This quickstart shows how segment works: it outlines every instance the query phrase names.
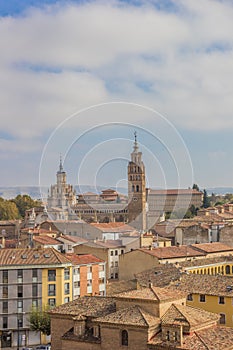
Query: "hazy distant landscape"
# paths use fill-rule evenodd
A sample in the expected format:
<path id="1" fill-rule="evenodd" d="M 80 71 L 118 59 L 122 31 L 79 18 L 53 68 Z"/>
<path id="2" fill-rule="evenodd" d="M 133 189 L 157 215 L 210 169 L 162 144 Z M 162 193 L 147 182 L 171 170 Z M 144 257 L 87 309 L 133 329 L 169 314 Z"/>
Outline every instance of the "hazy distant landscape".
<path id="1" fill-rule="evenodd" d="M 47 195 L 49 187 L 44 187 L 40 188 L 39 186 L 17 186 L 15 187 L 0 187 L 0 197 L 2 197 L 5 199 L 9 199 L 14 198 L 19 194 L 27 194 L 34 199 L 40 199 L 42 195 L 44 198 L 48 196 Z M 223 195 L 227 193 L 233 193 L 233 187 L 215 187 L 213 188 L 208 188 L 206 189 L 208 194 L 210 195 L 213 193 L 217 195 Z M 100 189 L 105 189 L 109 188 L 109 186 L 103 187 L 100 188 L 96 190 L 97 189 L 93 186 L 89 185 L 82 185 L 78 186 L 74 186 L 78 195 L 78 193 L 83 193 L 91 191 L 92 192 L 99 192 L 102 190 Z M 127 194 L 127 188 L 121 187 L 116 189 L 118 190 L 117 191 L 123 194 Z M 113 190 L 114 186 L 110 186 Z"/>

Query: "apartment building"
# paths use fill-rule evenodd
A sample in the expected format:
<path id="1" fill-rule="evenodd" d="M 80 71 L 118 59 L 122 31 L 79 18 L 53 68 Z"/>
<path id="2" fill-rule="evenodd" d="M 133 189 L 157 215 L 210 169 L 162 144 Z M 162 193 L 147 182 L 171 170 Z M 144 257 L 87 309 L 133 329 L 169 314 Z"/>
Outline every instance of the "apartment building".
<path id="1" fill-rule="evenodd" d="M 33 345 L 41 342 L 40 334 L 30 331 L 29 321 L 29 317 L 32 307 L 43 307 L 47 305 L 53 306 L 62 304 L 72 300 L 72 264 L 70 260 L 62 254 L 52 248 L 44 249 L 4 249 L 0 250 L 0 320 L 1 348 L 17 346 Z"/>

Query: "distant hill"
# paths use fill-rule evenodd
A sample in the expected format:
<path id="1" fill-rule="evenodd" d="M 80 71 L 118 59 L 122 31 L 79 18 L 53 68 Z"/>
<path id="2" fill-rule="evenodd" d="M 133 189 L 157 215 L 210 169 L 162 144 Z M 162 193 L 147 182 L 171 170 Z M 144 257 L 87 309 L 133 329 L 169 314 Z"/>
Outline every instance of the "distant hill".
<path id="1" fill-rule="evenodd" d="M 227 193 L 233 193 L 233 187 L 216 187 L 212 188 L 208 188 L 206 189 L 209 196 L 210 195 L 213 193 L 217 195 L 223 195 Z"/>
<path id="2" fill-rule="evenodd" d="M 14 198 L 19 194 L 27 194 L 33 198 L 34 199 L 40 199 L 41 197 L 41 191 L 44 198 L 48 197 L 47 196 L 48 191 L 48 187 L 44 187 L 40 188 L 39 186 L 18 186 L 14 187 L 0 187 L 0 197 L 2 197 L 6 199 L 10 199 Z M 77 186 L 76 184 L 75 188 L 78 195 L 79 193 L 92 192 L 99 193 L 102 191 L 101 190 L 110 188 L 115 189 L 119 192 L 123 194 L 127 195 L 127 188 L 122 187 L 118 188 L 117 189 L 112 186 L 100 186 L 96 188 L 96 187 L 89 185 L 83 185 Z M 210 195 L 213 193 L 219 195 L 223 195 L 227 193 L 233 193 L 233 187 L 214 187 L 212 188 L 208 188 L 206 189 L 208 194 Z"/>
<path id="3" fill-rule="evenodd" d="M 0 187 L 0 197 L 2 197 L 5 199 L 10 199 L 15 198 L 17 195 L 22 194 L 20 195 L 26 194 L 30 196 L 31 198 L 36 199 L 41 199 L 41 190 L 43 198 L 47 198 L 48 188 L 50 187 L 44 187 L 40 188 L 39 186 L 18 186 L 16 187 Z M 75 189 L 78 195 L 79 193 L 92 192 L 101 192 L 101 190 L 110 188 L 115 189 L 114 187 L 110 186 L 102 187 L 102 186 L 97 188 L 93 186 L 87 185 L 82 185 L 78 186 L 75 186 Z M 127 189 L 125 188 L 117 188 L 117 191 L 123 194 L 127 194 Z"/>

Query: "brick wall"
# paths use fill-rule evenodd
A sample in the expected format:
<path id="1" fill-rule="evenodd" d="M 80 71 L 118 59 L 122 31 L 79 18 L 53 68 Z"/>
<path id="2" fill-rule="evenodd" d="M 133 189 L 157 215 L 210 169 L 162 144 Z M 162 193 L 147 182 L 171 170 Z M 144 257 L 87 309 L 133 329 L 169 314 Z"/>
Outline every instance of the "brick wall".
<path id="1" fill-rule="evenodd" d="M 73 327 L 73 322 L 72 318 L 68 318 L 64 316 L 56 316 L 51 315 L 51 341 L 52 349 L 59 350 L 65 349 L 62 346 L 61 336 L 71 328 Z M 67 348 L 66 349 L 66 350 L 70 349 L 69 350 L 71 349 Z"/>

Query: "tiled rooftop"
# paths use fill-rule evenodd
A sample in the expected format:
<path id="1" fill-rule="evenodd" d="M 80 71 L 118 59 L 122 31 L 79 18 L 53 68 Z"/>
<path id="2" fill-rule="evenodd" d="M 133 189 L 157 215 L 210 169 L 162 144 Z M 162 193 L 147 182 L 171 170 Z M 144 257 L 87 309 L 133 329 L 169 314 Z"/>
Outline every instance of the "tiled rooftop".
<path id="1" fill-rule="evenodd" d="M 94 255 L 88 254 L 80 255 L 72 253 L 68 253 L 64 255 L 74 264 L 77 265 L 94 264 L 98 263 L 102 263 L 105 261 L 101 259 L 100 259 Z"/>
<path id="2" fill-rule="evenodd" d="M 124 292 L 116 295 L 117 298 L 123 298 L 138 299 L 151 300 L 155 301 L 172 300 L 176 300 L 180 298 L 184 298 L 186 294 L 182 293 L 178 293 L 177 290 L 170 288 L 169 289 L 152 286 L 151 287 L 135 290 Z"/>
<path id="3" fill-rule="evenodd" d="M 219 319 L 219 315 L 212 313 L 199 309 L 188 306 L 182 305 L 172 304 L 171 306 L 163 316 L 161 319 L 163 325 L 164 324 L 177 324 L 185 326 L 195 327 L 201 324 L 202 323 L 213 322 L 217 322 Z"/>
<path id="4" fill-rule="evenodd" d="M 91 247 L 102 248 L 114 248 L 123 247 L 122 242 L 121 240 L 107 240 L 103 241 L 97 240 L 98 241 L 85 243 L 83 244 Z"/>
<path id="5" fill-rule="evenodd" d="M 191 194 L 189 195 L 198 194 L 202 194 L 202 192 L 196 190 L 190 189 L 169 189 L 165 190 L 150 190 L 149 192 L 149 196 L 150 194 L 155 195 L 183 195 Z"/>
<path id="6" fill-rule="evenodd" d="M 184 274 L 180 282 L 176 283 L 172 286 L 178 290 L 181 290 L 187 293 L 191 293 L 222 296 L 226 296 L 233 297 L 233 277 L 229 277 L 218 275 L 220 276 L 208 275 L 200 275 L 190 273 L 192 274 Z M 228 287 L 232 286 L 232 290 Z"/>
<path id="7" fill-rule="evenodd" d="M 43 245 L 56 245 L 60 244 L 60 242 L 54 238 L 51 237 L 46 235 L 41 235 L 43 236 L 35 236 L 33 237 L 33 241 L 34 241 Z"/>
<path id="8" fill-rule="evenodd" d="M 4 249 L 0 250 L 0 265 L 6 266 L 11 265 L 9 266 L 20 265 L 38 265 L 61 264 L 71 264 L 69 260 L 62 254 L 53 248 L 27 248 L 23 249 Z"/>
<path id="9" fill-rule="evenodd" d="M 160 319 L 156 317 L 145 311 L 138 306 L 137 305 L 129 308 L 123 309 L 122 309 L 118 311 L 97 319 L 96 318 L 96 322 L 105 323 L 117 324 L 126 325 L 146 326 L 150 326 L 158 324 L 159 326 L 160 322 Z"/>
<path id="10" fill-rule="evenodd" d="M 204 256 L 206 254 L 203 252 L 199 251 L 193 247 L 191 246 L 182 245 L 180 246 L 161 247 L 150 249 L 146 249 L 144 248 L 138 249 L 146 253 L 154 256 L 158 258 L 159 259 L 180 258 L 200 256 Z"/>
<path id="11" fill-rule="evenodd" d="M 144 271 L 135 275 L 135 277 L 140 285 L 144 287 L 147 287 L 150 280 L 152 282 L 154 286 L 161 287 L 165 287 L 165 286 L 170 284 L 170 282 L 179 280 L 181 274 L 178 268 L 177 268 L 172 264 L 158 264 L 160 265 L 156 266 L 152 269 Z"/>
<path id="12" fill-rule="evenodd" d="M 99 229 L 103 232 L 123 232 L 128 231 L 126 232 L 136 231 L 135 228 L 127 224 L 125 224 L 121 222 L 112 222 L 108 223 L 91 223 L 91 226 L 95 227 Z"/>
<path id="13" fill-rule="evenodd" d="M 233 260 L 233 256 L 231 255 L 225 255 L 227 256 L 222 256 L 206 258 L 202 259 L 195 259 L 190 261 L 188 260 L 180 262 L 179 261 L 179 266 L 184 267 L 188 267 L 203 266 L 208 265 L 215 264 L 223 262 L 232 262 Z"/>
<path id="14" fill-rule="evenodd" d="M 233 247 L 231 247 L 223 243 L 219 242 L 215 242 L 211 243 L 205 243 L 193 244 L 190 246 L 198 250 L 206 253 L 213 253 L 227 251 L 225 252 L 233 251 Z"/>
<path id="15" fill-rule="evenodd" d="M 106 286 L 107 296 L 113 296 L 116 294 L 117 294 L 132 290 L 135 290 L 137 286 L 136 280 L 123 281 L 123 280 L 121 281 L 109 281 Z"/>
<path id="16" fill-rule="evenodd" d="M 115 302 L 113 298 L 101 297 L 94 296 L 90 297 L 85 296 L 77 299 L 73 301 L 54 308 L 50 312 L 51 314 L 66 315 L 76 316 L 80 315 L 92 317 L 101 317 L 116 311 Z"/>
<path id="17" fill-rule="evenodd" d="M 85 239 L 77 236 L 74 236 L 62 234 L 62 235 L 56 238 L 60 241 L 65 241 L 63 242 L 67 241 L 72 243 L 76 243 L 80 244 L 88 242 L 89 241 Z"/>
<path id="18" fill-rule="evenodd" d="M 194 350 L 232 350 L 233 346 L 233 329 L 228 327 L 211 327 L 198 331 L 196 331 L 189 335 L 185 335 L 183 339 L 183 346 L 181 347 L 177 346 L 177 349 Z M 149 349 L 168 349 L 167 344 L 161 340 L 161 333 L 154 338 L 150 341 Z M 171 349 L 175 349 L 172 346 Z"/>

